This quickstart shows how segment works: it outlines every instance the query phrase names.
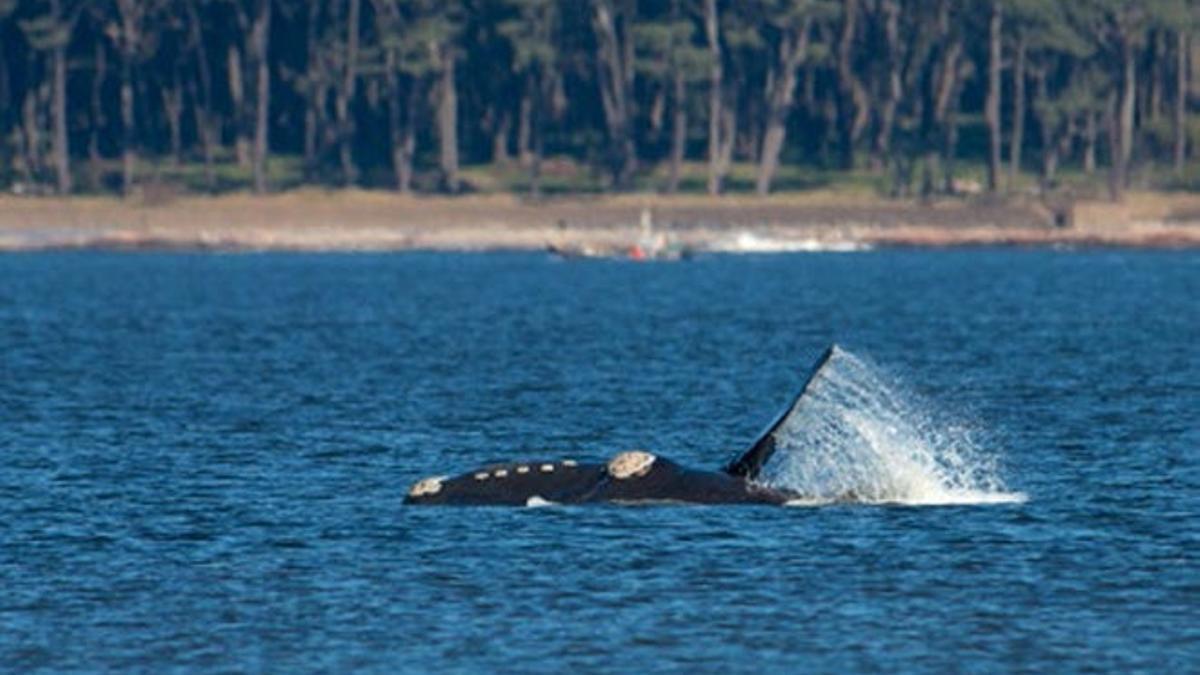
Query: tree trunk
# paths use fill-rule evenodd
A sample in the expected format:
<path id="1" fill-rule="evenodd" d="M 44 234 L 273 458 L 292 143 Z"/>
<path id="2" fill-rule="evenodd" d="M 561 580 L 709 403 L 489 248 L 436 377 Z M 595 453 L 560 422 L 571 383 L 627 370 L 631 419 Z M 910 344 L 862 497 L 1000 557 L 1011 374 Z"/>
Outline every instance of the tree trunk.
<path id="1" fill-rule="evenodd" d="M 183 96 L 178 77 L 175 77 L 171 85 L 162 89 L 161 93 L 163 108 L 168 126 L 169 134 L 171 162 L 174 166 L 179 166 L 182 162 L 182 130 Z"/>
<path id="2" fill-rule="evenodd" d="M 842 4 L 844 16 L 841 33 L 837 48 L 837 64 L 839 92 L 839 106 L 845 108 L 838 117 L 839 133 L 841 137 L 841 164 L 843 169 L 852 170 L 855 165 L 854 150 L 869 120 L 870 108 L 870 95 L 858 76 L 854 67 L 853 56 L 854 41 L 856 37 L 860 6 L 857 0 L 845 0 Z"/>
<path id="3" fill-rule="evenodd" d="M 212 80 L 205 41 L 202 32 L 202 22 L 194 2 L 190 0 L 186 3 L 189 19 L 192 45 L 196 52 L 197 69 L 200 82 L 200 96 L 195 108 L 195 116 L 198 138 L 201 144 L 204 166 L 205 186 L 210 193 L 216 191 L 216 179 L 214 169 L 214 148 L 217 142 L 214 126 L 214 117 L 212 113 Z M 189 82 L 194 97 L 195 83 Z"/>
<path id="4" fill-rule="evenodd" d="M 667 105 L 667 95 L 664 87 L 659 86 L 655 86 L 647 116 L 649 122 L 647 135 L 650 143 L 656 143 L 663 129 L 663 121 Z"/>
<path id="5" fill-rule="evenodd" d="M 985 119 L 987 124 L 989 137 L 989 159 L 987 171 L 987 190 L 992 193 L 998 192 L 999 186 L 999 176 L 1001 169 L 1002 137 L 1000 116 L 1001 102 L 1001 40 L 1002 20 L 1000 3 L 994 0 L 992 5 L 989 26 L 988 88 L 985 103 Z"/>
<path id="6" fill-rule="evenodd" d="M 67 125 L 67 87 L 66 44 L 58 44 L 53 48 L 52 55 L 53 79 L 52 107 L 53 129 L 53 140 L 58 193 L 64 195 L 69 194 L 72 190 L 72 180 L 70 169 L 69 135 Z M 63 21 L 60 0 L 51 0 L 51 12 L 57 21 Z"/>
<path id="7" fill-rule="evenodd" d="M 1047 107 L 1049 103 L 1048 98 L 1047 71 L 1046 67 L 1035 67 L 1031 69 L 1031 74 L 1034 84 L 1030 105 L 1037 123 L 1041 152 L 1042 166 L 1039 184 L 1040 188 L 1044 193 L 1049 187 L 1049 181 L 1056 171 L 1058 162 L 1058 153 L 1056 131 L 1056 124 L 1053 118 L 1054 113 L 1050 112 Z"/>
<path id="8" fill-rule="evenodd" d="M 1120 97 L 1116 92 L 1112 92 L 1108 98 L 1105 114 L 1105 124 L 1107 129 L 1110 163 L 1108 178 L 1108 186 L 1110 199 L 1116 203 L 1123 199 L 1123 191 L 1125 183 L 1124 170 L 1124 163 L 1120 160 L 1121 150 L 1121 134 L 1119 117 Z"/>
<path id="9" fill-rule="evenodd" d="M 1151 57 L 1149 67 L 1150 78 L 1146 88 L 1145 101 L 1143 113 L 1144 120 L 1149 123 L 1156 123 L 1160 117 L 1165 86 L 1164 81 L 1167 52 L 1164 33 L 1160 31 L 1152 31 L 1150 39 L 1151 45 L 1150 49 Z"/>
<path id="10" fill-rule="evenodd" d="M 673 96 L 672 135 L 669 177 L 666 191 L 671 194 L 677 192 L 680 180 L 680 172 L 685 153 L 687 132 L 686 97 L 686 87 L 682 72 L 676 68 L 673 79 Z"/>
<path id="11" fill-rule="evenodd" d="M 1132 155 L 1134 119 L 1134 107 L 1137 89 L 1136 84 L 1136 61 L 1134 47 L 1129 39 L 1122 39 L 1123 70 L 1122 89 L 1120 104 L 1119 127 L 1119 152 L 1116 158 L 1121 165 L 1120 172 L 1123 188 L 1128 186 L 1129 177 L 1129 166 Z"/>
<path id="12" fill-rule="evenodd" d="M 540 199 L 542 190 L 542 162 L 544 154 L 544 117 L 547 107 L 545 102 L 551 98 L 553 82 L 549 79 L 544 65 L 536 75 L 532 70 L 528 77 L 532 88 L 536 88 L 531 99 L 528 122 L 531 142 L 531 151 L 528 164 L 529 174 L 529 191 L 531 199 Z"/>
<path id="13" fill-rule="evenodd" d="M 945 89 L 945 99 L 939 97 L 937 112 L 941 121 L 942 135 L 941 153 L 943 177 L 943 191 L 947 194 L 954 194 L 957 190 L 954 177 L 958 135 L 958 113 L 963 81 L 963 71 L 960 66 L 960 57 L 963 43 L 955 41 L 948 50 Z"/>
<path id="14" fill-rule="evenodd" d="M 1008 189 L 1012 190 L 1016 185 L 1016 177 L 1020 170 L 1026 104 L 1025 99 L 1025 68 L 1026 46 L 1024 38 L 1020 38 L 1016 44 L 1014 56 L 1013 67 L 1012 135 L 1010 140 Z"/>
<path id="15" fill-rule="evenodd" d="M 768 194 L 775 173 L 778 167 L 779 157 L 786 139 L 786 124 L 793 100 L 796 80 L 796 72 L 807 51 L 811 18 L 805 17 L 800 24 L 784 34 L 779 45 L 779 58 L 768 88 L 766 123 L 762 140 L 756 183 L 756 193 L 760 195 Z"/>
<path id="16" fill-rule="evenodd" d="M 32 186 L 39 181 L 42 167 L 41 152 L 41 139 L 40 126 L 38 120 L 38 96 L 37 91 L 32 89 L 26 91 L 22 106 L 23 148 L 22 177 L 26 183 Z"/>
<path id="17" fill-rule="evenodd" d="M 258 12 L 252 31 L 253 46 L 257 63 L 256 88 L 256 108 L 253 159 L 254 189 L 256 193 L 265 193 L 268 189 L 266 170 L 268 151 L 270 88 L 268 55 L 271 14 L 271 0 L 258 0 Z"/>
<path id="18" fill-rule="evenodd" d="M 527 168 L 532 160 L 532 139 L 531 130 L 535 88 L 532 82 L 532 76 L 526 76 L 521 98 L 519 104 L 519 115 L 517 135 L 517 148 L 519 163 Z"/>
<path id="19" fill-rule="evenodd" d="M 597 41 L 598 57 L 596 61 L 597 73 L 609 139 L 608 162 L 613 184 L 618 189 L 627 187 L 636 168 L 636 153 L 630 128 L 632 87 L 632 41 L 628 33 L 628 26 L 624 25 L 625 30 L 618 32 L 618 19 L 609 0 L 593 0 L 593 25 Z"/>
<path id="20" fill-rule="evenodd" d="M 936 178 L 939 164 L 937 151 L 931 147 L 926 150 L 923 157 L 921 185 L 921 196 L 923 200 L 931 200 L 936 190 Z"/>
<path id="21" fill-rule="evenodd" d="M 11 97 L 12 95 L 8 67 L 8 61 L 4 49 L 0 49 L 0 128 L 7 129 L 10 115 L 13 110 Z M 11 156 L 9 151 L 10 143 L 0 141 L 0 167 L 7 166 L 11 163 Z"/>
<path id="22" fill-rule="evenodd" d="M 438 101 L 438 134 L 440 146 L 440 163 L 443 189 L 451 193 L 457 193 L 460 187 L 458 174 L 459 166 L 457 130 L 457 92 L 455 78 L 455 56 L 451 45 L 443 44 L 440 49 L 441 68 Z"/>
<path id="23" fill-rule="evenodd" d="M 1057 141 L 1043 151 L 1043 163 L 1041 181 L 1041 189 L 1044 194 L 1052 189 L 1056 174 L 1059 158 L 1059 147 Z"/>
<path id="24" fill-rule="evenodd" d="M 492 121 L 492 163 L 503 165 L 510 163 L 509 146 L 509 139 L 511 124 L 511 116 L 509 107 L 505 106 L 502 112 L 493 110 Z"/>
<path id="25" fill-rule="evenodd" d="M 396 191 L 407 194 L 409 192 L 411 172 L 411 149 L 405 145 L 411 136 L 405 126 L 412 127 L 413 120 L 409 118 L 407 126 L 404 121 L 405 102 L 398 79 L 396 64 L 396 55 L 394 50 L 388 50 L 385 69 L 387 74 L 385 80 L 388 98 L 388 111 L 389 133 Z"/>
<path id="26" fill-rule="evenodd" d="M 880 106 L 878 127 L 873 146 L 872 166 L 879 171 L 889 163 L 891 135 L 894 127 L 896 110 L 903 92 L 902 69 L 902 48 L 899 33 L 900 8 L 895 0 L 884 0 L 880 6 L 885 16 L 884 27 L 888 65 L 886 79 L 885 94 Z"/>
<path id="27" fill-rule="evenodd" d="M 305 104 L 303 142 L 303 159 L 305 180 L 313 180 L 317 174 L 317 156 L 318 126 L 320 119 L 320 107 L 322 100 L 317 96 L 322 89 L 317 83 L 319 76 L 317 48 L 318 24 L 320 17 L 321 2 L 309 2 L 306 20 L 305 47 L 306 62 L 305 71 Z M 393 77 L 392 72 L 389 68 L 387 77 Z"/>
<path id="28" fill-rule="evenodd" d="M 719 18 L 716 0 L 704 0 L 704 15 L 705 29 L 711 63 L 709 73 L 709 125 L 708 152 L 709 170 L 707 192 L 714 195 L 721 193 L 724 175 L 721 171 L 722 119 L 722 86 L 723 75 L 722 52 L 719 33 Z"/>
<path id="29" fill-rule="evenodd" d="M 721 129 L 720 133 L 721 143 L 718 161 L 718 174 L 722 179 L 727 176 L 731 168 L 736 141 L 738 122 L 738 111 L 736 106 L 729 105 L 727 100 L 722 106 Z"/>
<path id="30" fill-rule="evenodd" d="M 12 96 L 12 86 L 8 72 L 8 60 L 5 49 L 0 49 L 0 129 L 7 130 L 12 122 L 12 115 L 16 110 Z M 0 142 L 0 167 L 12 166 L 14 162 L 10 143 Z"/>
<path id="31" fill-rule="evenodd" d="M 231 103 L 231 114 L 235 136 L 235 155 L 239 166 L 248 168 L 251 164 L 250 145 L 246 133 L 245 92 L 241 52 L 236 43 L 230 43 L 227 54 L 227 74 L 230 91 Z"/>
<path id="32" fill-rule="evenodd" d="M 209 105 L 197 106 L 196 119 L 204 166 L 204 174 L 206 190 L 211 193 L 216 192 L 217 184 L 214 163 L 214 153 L 218 140 L 215 133 L 213 116 Z"/>
<path id="33" fill-rule="evenodd" d="M 403 194 L 411 193 L 412 164 L 415 148 L 415 131 L 419 81 L 414 78 L 409 88 L 407 97 L 403 97 L 396 73 L 393 53 L 389 53 L 388 79 L 389 85 L 389 121 L 392 159 L 397 191 Z"/>
<path id="34" fill-rule="evenodd" d="M 535 200 L 540 199 L 542 192 L 542 171 L 541 171 L 543 155 L 543 134 L 540 128 L 533 132 L 533 145 L 529 168 L 530 181 L 529 188 L 530 197 Z"/>
<path id="35" fill-rule="evenodd" d="M 955 180 L 955 166 L 958 132 L 957 105 L 947 112 L 943 135 L 942 167 L 943 171 L 943 191 L 948 194 L 955 194 L 957 190 Z"/>
<path id="36" fill-rule="evenodd" d="M 357 179 L 357 171 L 353 158 L 353 122 L 351 118 L 349 108 L 355 94 L 357 75 L 357 67 L 361 0 L 349 0 L 349 9 L 347 19 L 346 49 L 344 55 L 343 83 L 337 90 L 336 110 L 338 126 L 339 152 L 343 184 L 347 186 L 353 185 Z"/>
<path id="37" fill-rule="evenodd" d="M 1097 126 L 1096 111 L 1088 111 L 1085 116 L 1084 137 L 1084 147 L 1082 164 L 1083 172 L 1087 175 L 1094 175 L 1096 168 L 1096 144 L 1098 131 Z"/>
<path id="38" fill-rule="evenodd" d="M 53 63 L 54 77 L 52 110 L 54 151 L 58 194 L 70 194 L 72 188 L 72 181 L 69 162 L 69 138 L 67 126 L 66 61 L 65 46 L 57 46 L 53 51 Z"/>
<path id="39" fill-rule="evenodd" d="M 102 98 L 103 88 L 107 70 L 106 51 L 102 41 L 96 40 L 94 50 L 94 71 L 91 85 L 91 91 L 88 150 L 88 177 L 89 187 L 93 190 L 98 190 L 101 186 L 101 158 L 99 144 L 99 139 L 106 122 Z"/>
<path id="40" fill-rule="evenodd" d="M 1189 39 L 1187 31 L 1179 30 L 1176 35 L 1176 45 L 1175 96 L 1173 114 L 1173 165 L 1176 174 L 1182 176 L 1185 167 L 1187 147 L 1187 103 L 1188 93 Z"/>
<path id="41" fill-rule="evenodd" d="M 120 104 L 123 134 L 122 177 L 122 193 L 127 197 L 131 195 L 135 179 L 136 149 L 136 136 L 134 109 L 134 97 L 132 55 L 127 53 L 123 55 L 122 72 L 122 80 L 120 86 Z"/>

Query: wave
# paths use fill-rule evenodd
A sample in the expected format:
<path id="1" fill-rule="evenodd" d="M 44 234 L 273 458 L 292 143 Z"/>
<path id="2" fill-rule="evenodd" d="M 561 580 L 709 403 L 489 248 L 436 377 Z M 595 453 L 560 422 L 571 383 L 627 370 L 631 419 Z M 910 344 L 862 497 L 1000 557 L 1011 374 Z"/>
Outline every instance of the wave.
<path id="1" fill-rule="evenodd" d="M 873 247 L 866 243 L 849 240 L 832 240 L 812 238 L 804 238 L 798 239 L 781 237 L 765 236 L 749 231 L 742 231 L 733 236 L 715 241 L 708 246 L 709 251 L 721 253 L 755 253 L 828 252 L 852 252 L 869 250 Z"/>
<path id="2" fill-rule="evenodd" d="M 973 428 L 947 418 L 865 359 L 839 348 L 820 370 L 775 434 L 776 452 L 760 474 L 760 483 L 809 496 L 789 503 L 794 506 L 820 505 L 841 502 L 917 505 L 994 504 L 1022 503 L 1028 499 L 1024 493 L 1009 491 L 1000 477 L 998 459 L 978 444 Z"/>

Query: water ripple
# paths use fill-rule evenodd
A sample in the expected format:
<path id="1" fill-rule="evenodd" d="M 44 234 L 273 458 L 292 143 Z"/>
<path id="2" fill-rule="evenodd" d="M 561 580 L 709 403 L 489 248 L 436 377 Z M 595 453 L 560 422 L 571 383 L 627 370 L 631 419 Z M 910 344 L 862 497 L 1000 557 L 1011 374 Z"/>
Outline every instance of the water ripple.
<path id="1" fill-rule="evenodd" d="M 530 255 L 185 255 L 27 254 L 0 257 L 0 664 L 0 670 L 509 671 L 834 671 L 1191 670 L 1200 659 L 1200 485 L 1195 253 L 979 251 L 710 257 L 685 264 L 555 263 Z M 688 464 L 714 466 L 748 441 L 790 396 L 810 361 L 833 340 L 892 372 L 946 419 L 966 420 L 1009 488 L 1029 494 L 1028 503 L 927 508 L 842 504 L 810 508 L 657 508 L 405 509 L 399 503 L 406 487 L 421 476 L 521 455 L 604 459 L 620 448 L 650 447 Z"/>

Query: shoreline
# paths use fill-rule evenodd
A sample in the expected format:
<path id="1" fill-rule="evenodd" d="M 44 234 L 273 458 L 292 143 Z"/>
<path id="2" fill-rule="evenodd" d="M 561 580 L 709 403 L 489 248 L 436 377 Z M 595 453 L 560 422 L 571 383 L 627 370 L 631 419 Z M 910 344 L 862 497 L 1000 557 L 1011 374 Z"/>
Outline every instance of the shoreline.
<path id="1" fill-rule="evenodd" d="M 511 195 L 472 195 L 456 197 L 403 196 L 385 192 L 301 190 L 266 196 L 239 194 L 210 197 L 185 197 L 157 202 L 97 197 L 0 197 L 0 251 L 95 249 L 272 251 L 543 250 L 600 255 L 621 254 L 652 239 L 694 251 L 849 250 L 882 247 L 963 247 L 967 246 L 1200 248 L 1200 194 L 1133 192 L 1123 202 L 1081 201 L 1073 204 L 1062 227 L 1063 213 L 1034 200 L 949 200 L 927 205 L 864 194 L 814 191 L 765 197 L 635 194 L 560 197 L 531 203 Z"/>

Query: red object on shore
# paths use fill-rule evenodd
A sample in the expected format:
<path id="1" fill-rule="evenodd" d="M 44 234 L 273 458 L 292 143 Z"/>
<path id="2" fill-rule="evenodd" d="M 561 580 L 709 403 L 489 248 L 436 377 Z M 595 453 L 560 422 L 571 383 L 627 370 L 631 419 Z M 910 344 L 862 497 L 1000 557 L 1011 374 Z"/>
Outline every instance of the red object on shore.
<path id="1" fill-rule="evenodd" d="M 643 260 L 646 258 L 646 254 L 643 248 L 639 245 L 635 244 L 636 245 L 631 246 L 628 253 L 630 259 L 637 260 Z"/>

